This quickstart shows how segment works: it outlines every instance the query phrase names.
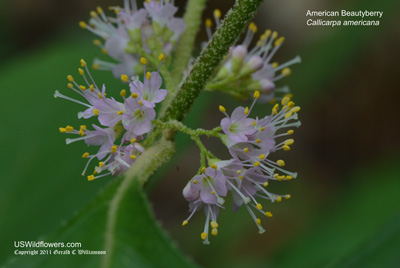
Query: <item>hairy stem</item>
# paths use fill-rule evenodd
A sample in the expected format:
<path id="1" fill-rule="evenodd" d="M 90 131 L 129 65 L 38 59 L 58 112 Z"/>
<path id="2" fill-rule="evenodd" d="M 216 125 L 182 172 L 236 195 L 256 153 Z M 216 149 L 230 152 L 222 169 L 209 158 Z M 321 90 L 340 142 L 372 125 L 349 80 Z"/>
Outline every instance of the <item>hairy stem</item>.
<path id="1" fill-rule="evenodd" d="M 184 119 L 196 99 L 203 89 L 205 85 L 222 59 L 228 52 L 230 47 L 234 44 L 242 30 L 253 18 L 259 6 L 263 0 L 237 0 L 233 8 L 230 10 L 220 26 L 215 33 L 207 46 L 196 61 L 189 75 L 176 95 L 172 97 L 172 101 L 166 110 L 166 112 L 162 114 L 162 118 L 164 121 L 169 119 L 181 121 Z"/>
<path id="2" fill-rule="evenodd" d="M 195 44 L 195 40 L 201 24 L 201 16 L 205 8 L 205 4 L 207 0 L 189 0 L 186 7 L 186 11 L 184 16 L 184 20 L 186 24 L 186 29 L 180 38 L 175 55 L 170 78 L 171 80 L 172 87 L 168 87 L 168 94 L 162 104 L 160 111 L 160 115 L 164 114 L 166 110 L 175 96 L 178 89 L 180 83 L 183 77 L 183 73 L 186 69 L 189 61 L 192 56 L 193 48 Z"/>
<path id="3" fill-rule="evenodd" d="M 205 8 L 206 0 L 189 0 L 186 7 L 186 11 L 184 16 L 184 20 L 186 24 L 186 29 L 181 37 L 178 45 L 176 54 L 177 56 L 173 64 L 172 73 L 175 82 L 179 83 L 183 76 L 183 73 L 186 68 L 189 61 L 192 56 L 192 52 L 197 34 L 202 21 L 201 22 L 201 17 L 203 12 Z"/>

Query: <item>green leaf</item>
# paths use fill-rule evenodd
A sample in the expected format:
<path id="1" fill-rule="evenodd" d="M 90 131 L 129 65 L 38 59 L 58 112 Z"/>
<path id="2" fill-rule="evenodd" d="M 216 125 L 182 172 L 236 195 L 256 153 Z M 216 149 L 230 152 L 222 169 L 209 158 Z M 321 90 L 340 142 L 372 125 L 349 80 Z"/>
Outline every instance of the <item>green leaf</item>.
<path id="1" fill-rule="evenodd" d="M 166 267 L 196 267 L 181 254 L 164 233 L 153 217 L 147 199 L 142 190 L 140 179 L 135 176 L 133 178 L 117 179 L 107 187 L 75 217 L 57 232 L 44 240 L 50 242 L 82 242 L 82 250 L 99 251 L 106 250 L 106 255 L 72 255 L 73 249 L 69 249 L 71 255 L 61 256 L 50 255 L 40 256 L 25 256 L 14 259 L 7 267 L 100 267 L 104 268 L 113 267 Z M 67 248 L 58 248 L 62 251 Z"/>
<path id="2" fill-rule="evenodd" d="M 388 223 L 382 226 L 375 234 L 375 235 L 366 241 L 356 250 L 343 259 L 335 262 L 328 266 L 330 268 L 351 268 L 362 267 L 364 268 L 383 267 L 387 268 L 392 267 L 400 267 L 400 256 L 399 252 L 400 246 L 400 213 Z"/>

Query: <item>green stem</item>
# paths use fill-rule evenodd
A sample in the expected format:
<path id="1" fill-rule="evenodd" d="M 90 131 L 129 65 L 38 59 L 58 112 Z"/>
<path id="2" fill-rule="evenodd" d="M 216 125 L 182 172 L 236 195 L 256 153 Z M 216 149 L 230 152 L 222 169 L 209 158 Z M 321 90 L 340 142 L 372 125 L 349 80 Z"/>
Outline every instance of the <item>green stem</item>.
<path id="1" fill-rule="evenodd" d="M 170 119 L 174 120 L 183 121 L 194 102 L 203 89 L 205 85 L 223 58 L 228 52 L 230 47 L 234 44 L 237 38 L 246 25 L 253 19 L 257 9 L 263 0 L 237 0 L 235 5 L 228 13 L 226 17 L 211 39 L 208 45 L 203 51 L 196 61 L 191 72 L 180 89 L 175 96 L 172 97 L 172 101 L 162 116 L 163 121 Z"/>
<path id="2" fill-rule="evenodd" d="M 209 137 L 211 136 L 220 138 L 220 134 L 219 132 L 223 129 L 220 126 L 215 128 L 211 130 L 207 130 L 199 128 L 197 129 L 192 129 L 186 126 L 182 123 L 178 121 L 174 120 L 169 121 L 167 122 L 163 122 L 158 120 L 154 120 L 153 123 L 158 126 L 162 129 L 170 129 L 176 131 L 176 130 L 188 135 L 189 135 L 193 138 L 199 137 L 200 135 L 204 135 Z"/>
<path id="3" fill-rule="evenodd" d="M 180 38 L 177 47 L 175 54 L 174 61 L 172 67 L 172 71 L 167 79 L 171 79 L 171 87 L 168 87 L 168 94 L 162 103 L 159 114 L 160 119 L 166 111 L 169 106 L 176 95 L 177 90 L 178 92 L 178 87 L 183 77 L 183 72 L 187 69 L 188 63 L 192 55 L 193 48 L 195 45 L 195 40 L 201 24 L 201 16 L 205 8 L 205 4 L 207 0 L 189 0 L 186 7 L 186 11 L 184 16 L 184 20 L 186 24 L 186 29 Z"/>
<path id="4" fill-rule="evenodd" d="M 184 16 L 184 20 L 186 24 L 186 29 L 180 38 L 177 48 L 176 53 L 176 57 L 172 69 L 172 73 L 174 81 L 178 84 L 182 80 L 184 70 L 186 70 L 188 62 L 192 56 L 192 51 L 195 44 L 195 40 L 200 27 L 202 21 L 201 18 L 203 12 L 205 8 L 206 0 L 189 0 L 186 7 L 186 11 Z"/>

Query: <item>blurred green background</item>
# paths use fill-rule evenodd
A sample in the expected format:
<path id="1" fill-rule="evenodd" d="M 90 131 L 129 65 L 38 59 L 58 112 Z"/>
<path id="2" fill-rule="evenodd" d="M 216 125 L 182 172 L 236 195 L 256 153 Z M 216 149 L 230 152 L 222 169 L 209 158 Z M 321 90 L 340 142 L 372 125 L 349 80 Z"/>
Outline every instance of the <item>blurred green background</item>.
<path id="1" fill-rule="evenodd" d="M 185 185 L 198 169 L 198 150 L 186 136 L 177 135 L 178 153 L 169 164 L 160 171 L 146 188 L 156 217 L 182 251 L 200 265 L 210 267 L 400 267 L 400 261 L 396 254 L 400 249 L 400 213 L 399 118 L 398 102 L 400 95 L 398 76 L 400 33 L 399 1 L 391 0 L 375 1 L 371 0 L 333 1 L 302 0 L 298 1 L 265 1 L 255 20 L 260 30 L 271 28 L 286 36 L 286 41 L 275 59 L 281 63 L 300 54 L 304 63 L 292 67 L 293 75 L 281 82 L 290 86 L 295 100 L 302 108 L 300 115 L 302 126 L 295 134 L 296 143 L 292 150 L 283 156 L 289 169 L 299 171 L 298 180 L 271 184 L 271 190 L 278 193 L 291 193 L 293 199 L 266 206 L 275 216 L 262 222 L 267 232 L 260 236 L 246 210 L 232 213 L 228 203 L 227 210 L 220 213 L 219 237 L 211 237 L 211 246 L 204 246 L 199 238 L 205 218 L 199 212 L 185 229 L 180 224 L 187 216 L 187 203 L 180 193 Z M 66 146 L 63 135 L 57 131 L 60 126 L 81 124 L 76 115 L 80 106 L 53 97 L 54 90 L 66 90 L 66 74 L 75 74 L 81 58 L 89 62 L 96 56 L 106 59 L 91 42 L 94 36 L 78 28 L 77 21 L 88 18 L 88 11 L 98 5 L 123 4 L 117 1 L 80 1 L 19 0 L 0 2 L 0 48 L 1 128 L 0 137 L 2 174 L 0 184 L 0 267 L 13 257 L 13 242 L 19 240 L 36 240 L 56 230 L 94 197 L 112 178 L 105 178 L 89 183 L 80 175 L 85 163 L 79 156 L 88 149 L 82 142 Z M 309 10 L 378 10 L 384 12 L 380 27 L 307 27 L 305 13 Z M 221 103 L 230 110 L 239 104 L 218 93 L 202 93 L 186 122 L 191 127 L 214 128 L 223 117 L 216 110 Z M 110 94 L 117 94 L 124 86 L 107 72 L 93 71 L 96 81 L 107 84 Z M 234 1 L 209 1 L 204 17 L 212 16 L 212 10 L 218 7 L 225 13 Z M 215 140 L 204 140 L 208 147 L 219 157 L 228 156 L 224 147 Z M 257 114 L 269 113 L 270 105 L 258 105 Z M 206 32 L 202 28 L 198 41 L 206 40 Z M 182 14 L 185 1 L 176 1 Z"/>

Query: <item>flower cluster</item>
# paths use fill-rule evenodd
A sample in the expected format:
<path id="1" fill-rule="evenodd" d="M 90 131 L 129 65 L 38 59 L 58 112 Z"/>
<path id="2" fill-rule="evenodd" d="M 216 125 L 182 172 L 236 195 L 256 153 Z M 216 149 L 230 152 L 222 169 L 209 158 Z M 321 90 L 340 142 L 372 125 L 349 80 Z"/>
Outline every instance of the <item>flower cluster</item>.
<path id="1" fill-rule="evenodd" d="M 222 105 L 218 109 L 225 115 L 219 126 L 211 130 L 191 129 L 173 119 L 177 117 L 160 116 L 161 120 L 156 120 L 155 106 L 167 97 L 167 89 L 161 89 L 163 80 L 170 93 L 162 108 L 180 110 L 168 101 L 175 96 L 177 101 L 187 101 L 186 97 L 179 98 L 179 88 L 172 77 L 171 64 L 174 48 L 186 26 L 182 19 L 173 17 L 177 10 L 172 0 L 146 0 L 143 8 L 138 8 L 136 0 L 124 0 L 124 7 L 109 7 L 116 13 L 114 17 L 108 17 L 100 7 L 90 13 L 91 18 L 88 23 L 80 22 L 80 26 L 101 37 L 106 42 L 94 41 L 104 52 L 114 59 L 114 63 L 96 59 L 93 65 L 94 69 L 108 70 L 129 85 L 129 92 L 123 88 L 120 101 L 107 96 L 105 84 L 99 88 L 90 73 L 85 61 L 81 59 L 81 66 L 78 70 L 85 84 L 78 84 L 72 76 L 68 75 L 68 88 L 80 96 L 80 100 L 55 92 L 54 97 L 66 99 L 84 106 L 84 110 L 78 113 L 78 118 L 83 119 L 97 118 L 98 122 L 89 129 L 85 124 L 77 128 L 70 126 L 59 128 L 60 132 L 78 136 L 66 139 L 67 144 L 77 141 L 83 141 L 90 146 L 98 146 L 98 152 L 91 154 L 86 152 L 81 156 L 88 161 L 81 175 L 85 175 L 91 163 L 97 159 L 98 163 L 91 174 L 86 177 L 89 181 L 109 175 L 117 176 L 128 170 L 143 153 L 156 141 L 163 139 L 172 139 L 177 130 L 187 134 L 199 146 L 201 163 L 199 171 L 187 184 L 183 190 L 183 196 L 189 203 L 189 216 L 181 225 L 186 226 L 197 211 L 204 210 L 206 218 L 201 238 L 204 244 L 209 244 L 209 234 L 218 235 L 218 220 L 219 210 L 224 208 L 225 198 L 232 195 L 234 212 L 244 206 L 262 234 L 264 230 L 258 213 L 272 218 L 272 213 L 264 209 L 261 201 L 278 202 L 291 198 L 289 194 L 282 195 L 273 193 L 267 189 L 269 182 L 291 180 L 297 177 L 297 173 L 287 171 L 283 160 L 274 158 L 273 153 L 279 150 L 290 151 L 294 140 L 287 137 L 294 133 L 293 128 L 299 127 L 298 114 L 300 108 L 291 101 L 288 87 L 277 88 L 275 83 L 291 73 L 290 66 L 301 61 L 300 56 L 280 65 L 272 60 L 284 41 L 277 33 L 267 29 L 253 47 L 249 48 L 257 31 L 257 26 L 251 22 L 242 43 L 231 47 L 229 53 L 216 69 L 215 74 L 204 87 L 209 90 L 219 90 L 241 100 L 255 98 L 249 107 L 237 107 L 230 115 Z M 200 135 L 217 137 L 226 146 L 231 156 L 226 160 L 217 159 L 201 142 Z M 274 105 L 270 114 L 261 118 L 249 116 L 257 102 L 271 101 Z M 214 10 L 214 20 L 217 27 L 221 24 L 221 11 Z M 206 29 L 210 39 L 212 35 L 212 20 L 206 19 Z M 159 69 L 153 72 L 146 72 L 146 64 L 152 69 Z M 191 61 L 189 61 L 185 75 L 191 71 Z M 137 75 L 143 75 L 141 81 Z"/>
<path id="2" fill-rule="evenodd" d="M 102 8 L 98 7 L 96 11 L 90 11 L 91 18 L 88 23 L 81 21 L 79 24 L 82 28 L 87 29 L 105 40 L 104 44 L 99 40 L 94 40 L 94 44 L 100 47 L 103 53 L 107 54 L 117 62 L 117 63 L 103 61 L 96 58 L 93 65 L 94 69 L 107 70 L 111 70 L 116 78 L 123 74 L 130 76 L 137 74 L 141 74 L 142 70 L 139 61 L 141 56 L 145 56 L 149 59 L 156 58 L 162 51 L 167 57 L 171 53 L 176 43 L 184 31 L 186 27 L 183 19 L 173 17 L 178 10 L 170 0 L 146 0 L 143 8 L 138 9 L 136 0 L 124 0 L 124 7 L 109 7 L 115 12 L 116 16 L 112 17 L 106 16 Z"/>
<path id="3" fill-rule="evenodd" d="M 301 58 L 298 56 L 291 60 L 279 65 L 277 62 L 271 62 L 273 57 L 281 46 L 284 41 L 284 37 L 279 37 L 276 31 L 267 30 L 262 34 L 254 47 L 250 49 L 250 45 L 258 29 L 254 23 L 250 23 L 247 32 L 242 43 L 231 48 L 229 53 L 219 67 L 214 77 L 206 87 L 210 90 L 217 90 L 231 95 L 236 98 L 243 99 L 248 99 L 255 90 L 261 91 L 260 102 L 267 102 L 272 100 L 281 99 L 280 95 L 288 94 L 290 89 L 286 86 L 277 88 L 275 84 L 277 81 L 291 74 L 291 70 L 289 66 L 301 62 Z M 211 38 L 211 31 L 212 23 L 211 19 L 207 19 L 205 24 L 209 38 Z M 221 11 L 214 10 L 214 17 L 217 27 L 220 23 Z"/>
<path id="4" fill-rule="evenodd" d="M 227 116 L 222 120 L 220 127 L 224 134 L 217 135 L 222 139 L 229 150 L 232 159 L 222 161 L 213 157 L 208 158 L 209 167 L 203 167 L 201 171 L 189 181 L 183 191 L 184 196 L 188 202 L 191 214 L 183 223 L 184 227 L 195 213 L 203 207 L 206 215 L 204 230 L 201 234 L 204 243 L 209 244 L 208 236 L 210 227 L 212 235 L 218 235 L 218 225 L 217 220 L 219 209 L 223 207 L 224 199 L 230 191 L 233 198 L 233 209 L 237 210 L 240 206 L 245 206 L 258 228 L 260 233 L 264 232 L 261 221 L 253 211 L 259 212 L 268 217 L 272 217 L 272 213 L 264 210 L 258 199 L 264 199 L 274 202 L 281 202 L 283 198 L 289 199 L 291 195 L 279 195 L 272 193 L 265 189 L 270 181 L 292 180 L 298 174 L 284 169 L 285 164 L 283 160 L 274 161 L 270 159 L 270 154 L 278 150 L 289 151 L 294 139 L 286 139 L 279 143 L 275 140 L 295 133 L 291 128 L 300 126 L 297 113 L 301 110 L 288 97 L 284 97 L 281 102 L 282 106 L 280 110 L 277 103 L 273 108 L 271 114 L 260 119 L 249 117 L 256 100 L 260 98 L 260 91 L 255 91 L 254 96 L 254 101 L 250 108 L 246 107 L 237 107 L 230 116 L 226 113 L 226 109 L 222 106 L 218 108 Z"/>
<path id="5" fill-rule="evenodd" d="M 162 78 L 158 72 L 146 72 L 146 67 L 147 60 L 142 57 L 141 62 L 144 66 L 144 71 L 145 75 L 142 83 L 138 78 L 129 82 L 130 92 L 130 96 L 124 88 L 120 93 L 123 102 L 118 101 L 113 98 L 107 97 L 105 85 L 99 88 L 90 73 L 85 61 L 81 59 L 81 65 L 85 70 L 79 68 L 78 71 L 87 85 L 79 85 L 71 75 L 66 76 L 69 79 L 68 88 L 75 92 L 83 98 L 85 102 L 72 98 L 62 94 L 57 90 L 53 97 L 66 99 L 74 102 L 80 104 L 85 107 L 84 111 L 78 113 L 78 118 L 88 119 L 96 116 L 101 126 L 93 124 L 93 130 L 89 130 L 85 125 L 81 125 L 79 129 L 75 129 L 71 126 L 63 127 L 59 129 L 61 133 L 75 134 L 80 137 L 65 140 L 67 144 L 77 141 L 83 140 L 87 145 L 100 146 L 99 150 L 94 154 L 85 153 L 81 156 L 88 159 L 87 163 L 82 175 L 85 175 L 89 165 L 96 158 L 100 161 L 96 167 L 92 175 L 86 176 L 89 181 L 109 175 L 115 176 L 124 172 L 135 162 L 136 158 L 144 152 L 144 147 L 139 143 L 152 128 L 152 121 L 156 117 L 155 104 L 163 101 L 168 91 L 160 88 L 162 84 Z M 120 79 L 124 82 L 128 82 L 128 75 L 122 75 Z M 165 58 L 162 53 L 159 58 L 160 62 Z M 104 171 L 108 171 L 101 175 L 97 175 Z"/>

